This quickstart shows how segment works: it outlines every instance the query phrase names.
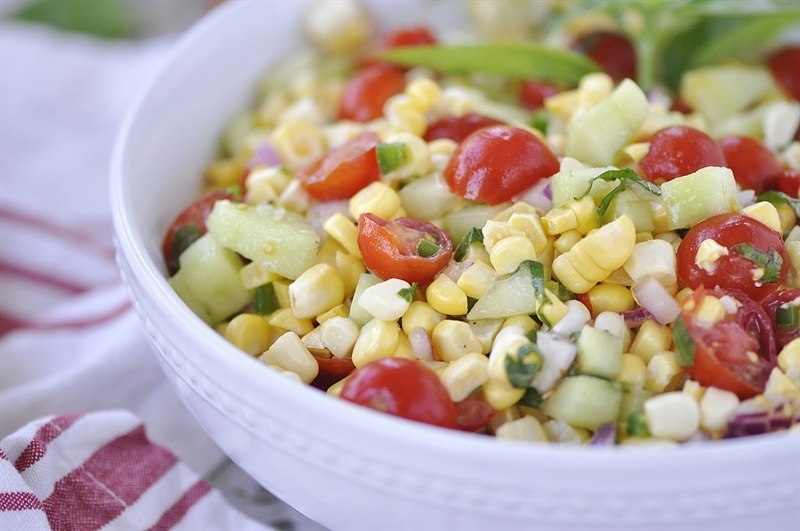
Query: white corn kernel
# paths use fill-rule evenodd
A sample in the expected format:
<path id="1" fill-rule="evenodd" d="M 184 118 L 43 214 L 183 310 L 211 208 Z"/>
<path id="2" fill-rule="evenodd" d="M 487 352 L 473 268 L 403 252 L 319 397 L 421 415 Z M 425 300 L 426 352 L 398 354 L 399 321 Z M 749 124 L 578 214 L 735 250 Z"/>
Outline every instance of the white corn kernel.
<path id="1" fill-rule="evenodd" d="M 625 322 L 624 318 L 618 313 L 611 311 L 602 311 L 595 318 L 594 327 L 598 329 L 603 330 L 622 338 L 623 342 L 623 351 L 627 352 L 631 344 L 632 338 L 630 329 Z"/>
<path id="2" fill-rule="evenodd" d="M 313 8 L 306 11 L 306 16 L 304 21 L 305 29 L 309 39 L 324 50 L 336 54 L 344 54 L 352 52 L 362 45 L 370 37 L 372 23 L 367 12 L 359 3 L 352 0 L 327 0 L 315 2 Z"/>
<path id="3" fill-rule="evenodd" d="M 556 323 L 552 326 L 552 331 L 567 337 L 572 333 L 579 332 L 582 328 L 591 318 L 591 314 L 584 304 L 576 300 L 570 300 L 565 303 L 568 312 Z"/>
<path id="4" fill-rule="evenodd" d="M 344 284 L 337 270 L 328 264 L 320 263 L 314 265 L 303 273 L 294 281 L 290 284 L 289 289 L 290 304 L 295 316 L 299 318 L 313 318 L 342 303 L 344 299 Z"/>
<path id="5" fill-rule="evenodd" d="M 695 258 L 695 265 L 696 265 L 710 274 L 713 274 L 716 268 L 716 262 L 721 257 L 729 254 L 728 248 L 721 245 L 714 240 L 709 238 L 702 241 L 698 248 Z"/>
<path id="6" fill-rule="evenodd" d="M 645 385 L 645 389 L 657 392 L 663 392 L 675 376 L 682 370 L 675 352 L 671 351 L 662 351 L 656 353 L 652 356 L 647 364 Z"/>
<path id="7" fill-rule="evenodd" d="M 648 277 L 656 278 L 663 286 L 669 286 L 677 282 L 677 264 L 672 245 L 666 241 L 659 239 L 648 240 L 636 244 L 628 260 L 622 265 L 635 284 Z"/>
<path id="8" fill-rule="evenodd" d="M 677 441 L 685 440 L 695 433 L 700 426 L 700 408 L 696 400 L 691 396 L 682 392 L 669 392 L 648 398 L 643 404 L 643 408 L 649 431 L 653 437 Z"/>
<path id="9" fill-rule="evenodd" d="M 277 339 L 268 350 L 265 351 L 258 359 L 268 365 L 275 365 L 295 374 L 305 383 L 311 383 L 317 375 L 319 371 L 319 367 L 316 360 L 306 347 L 299 336 L 293 332 L 286 332 Z"/>
<path id="10" fill-rule="evenodd" d="M 329 350 L 334 357 L 339 358 L 345 358 L 351 355 L 356 341 L 359 336 L 360 332 L 358 325 L 349 318 L 342 316 L 338 316 L 325 320 L 319 327 L 323 346 Z"/>
<path id="11" fill-rule="evenodd" d="M 400 318 L 409 308 L 411 301 L 400 293 L 410 289 L 412 285 L 401 279 L 391 278 L 366 288 L 361 294 L 358 303 L 361 307 L 375 317 L 385 321 L 394 321 Z"/>
<path id="12" fill-rule="evenodd" d="M 714 387 L 709 387 L 705 391 L 700 401 L 700 424 L 703 429 L 710 432 L 715 432 L 724 429 L 735 413 L 740 403 L 739 399 L 734 393 Z"/>
<path id="13" fill-rule="evenodd" d="M 472 392 L 485 383 L 488 378 L 488 357 L 479 353 L 472 353 L 461 357 L 448 364 L 439 375 L 442 382 L 454 402 L 458 402 L 467 398 Z"/>

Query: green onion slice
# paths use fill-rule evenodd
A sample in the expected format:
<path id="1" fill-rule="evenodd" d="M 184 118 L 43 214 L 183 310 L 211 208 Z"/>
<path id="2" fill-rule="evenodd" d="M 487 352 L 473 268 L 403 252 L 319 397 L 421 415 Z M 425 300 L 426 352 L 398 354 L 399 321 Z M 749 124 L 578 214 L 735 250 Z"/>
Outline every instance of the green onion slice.
<path id="1" fill-rule="evenodd" d="M 425 257 L 425 258 L 433 256 L 439 252 L 442 247 L 438 244 L 425 238 L 419 240 L 417 248 L 417 254 L 421 257 Z"/>
<path id="2" fill-rule="evenodd" d="M 792 303 L 787 303 L 776 308 L 776 322 L 779 327 L 784 327 L 788 328 L 800 326 L 800 306 Z"/>
<path id="3" fill-rule="evenodd" d="M 679 363 L 683 366 L 690 367 L 694 365 L 694 361 L 696 346 L 687 329 L 682 317 L 678 317 L 674 324 L 673 333 L 673 341 L 675 345 Z"/>
<path id="4" fill-rule="evenodd" d="M 407 161 L 409 153 L 408 146 L 404 143 L 396 142 L 398 143 L 381 143 L 376 146 L 376 154 L 381 173 L 383 176 L 401 167 Z"/>
<path id="5" fill-rule="evenodd" d="M 269 283 L 259 286 L 255 289 L 253 302 L 254 312 L 259 315 L 270 315 L 280 307 L 274 285 L 271 281 Z"/>
<path id="6" fill-rule="evenodd" d="M 761 281 L 764 283 L 775 283 L 779 281 L 780 277 L 780 273 L 783 263 L 783 258 L 774 248 L 770 248 L 768 252 L 764 252 L 750 244 L 746 243 L 742 243 L 731 247 L 732 250 L 765 270 Z"/>

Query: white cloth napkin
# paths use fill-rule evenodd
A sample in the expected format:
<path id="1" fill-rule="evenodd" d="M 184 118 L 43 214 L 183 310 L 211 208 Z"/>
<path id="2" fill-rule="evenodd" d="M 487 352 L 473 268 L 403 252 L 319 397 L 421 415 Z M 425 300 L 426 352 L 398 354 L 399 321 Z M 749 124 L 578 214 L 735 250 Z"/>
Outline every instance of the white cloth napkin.
<path id="1" fill-rule="evenodd" d="M 109 201 L 108 174 L 113 143 L 124 114 L 143 80 L 154 71 L 172 39 L 166 38 L 136 42 L 108 42 L 31 25 L 4 23 L 0 26 L 0 335 L 0 502 L 0 529 L 40 529 L 44 527 L 86 529 L 96 528 L 67 514 L 75 512 L 110 528 L 168 528 L 265 529 L 239 514 L 201 478 L 225 458 L 169 387 L 139 326 L 115 266 Z M 148 458 L 155 455 L 161 468 L 138 481 L 135 494 L 115 487 L 120 477 L 134 478 Z M 79 481 L 88 494 L 58 501 L 58 490 L 77 476 L 93 478 Z M 24 452 L 40 452 L 37 462 L 19 467 Z M 104 499 L 109 497 L 122 506 L 118 514 L 106 511 Z M 174 504 L 191 498 L 192 504 L 178 516 Z M 16 501 L 22 500 L 34 510 L 14 510 Z M 95 477 L 100 469 L 110 473 L 108 482 Z M 155 525 L 164 518 L 172 518 L 166 526 Z"/>

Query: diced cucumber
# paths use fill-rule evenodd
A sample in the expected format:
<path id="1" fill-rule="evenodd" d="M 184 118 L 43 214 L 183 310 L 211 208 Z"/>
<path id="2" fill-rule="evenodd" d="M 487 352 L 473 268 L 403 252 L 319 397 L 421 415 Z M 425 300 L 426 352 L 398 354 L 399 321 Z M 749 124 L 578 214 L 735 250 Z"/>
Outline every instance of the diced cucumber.
<path id="1" fill-rule="evenodd" d="M 583 325 L 577 342 L 578 352 L 578 360 L 581 372 L 607 378 L 615 378 L 622 371 L 623 338 L 616 335 L 589 325 Z"/>
<path id="2" fill-rule="evenodd" d="M 650 201 L 640 197 L 630 190 L 624 190 L 614 197 L 608 209 L 603 216 L 602 223 L 606 224 L 624 215 L 628 216 L 633 222 L 637 233 L 650 232 L 655 228 Z"/>
<path id="3" fill-rule="evenodd" d="M 614 164 L 623 148 L 631 141 L 647 117 L 649 107 L 646 95 L 636 83 L 629 79 L 625 79 L 616 88 L 609 97 L 595 105 L 573 120 L 568 126 L 565 154 L 589 165 L 602 166 Z"/>
<path id="4" fill-rule="evenodd" d="M 258 264 L 262 268 L 275 272 L 289 279 L 295 279 L 314 263 L 319 244 L 319 236 L 309 224 L 298 214 L 268 205 L 251 205 L 226 201 L 217 201 L 206 221 L 207 229 L 221 245 L 236 252 Z"/>
<path id="5" fill-rule="evenodd" d="M 623 394 L 622 388 L 619 383 L 586 374 L 564 377 L 550 395 L 543 401 L 542 410 L 548 416 L 568 423 L 573 426 L 594 430 L 600 425 L 615 422 L 618 417 Z"/>
<path id="6" fill-rule="evenodd" d="M 508 317 L 518 315 L 528 315 L 536 312 L 539 305 L 530 268 L 526 267 L 519 267 L 516 271 L 507 277 L 499 279 L 490 285 L 482 297 L 478 299 L 466 316 L 468 320 L 492 319 Z"/>
<path id="7" fill-rule="evenodd" d="M 661 185 L 661 197 L 663 201 L 667 217 L 668 228 L 672 230 L 689 227 L 713 215 L 731 212 L 738 212 L 740 208 L 740 200 L 737 186 L 731 169 L 726 167 L 708 166 L 688 175 L 671 180 Z"/>
<path id="8" fill-rule="evenodd" d="M 550 185 L 552 197 L 553 207 L 562 207 L 584 195 L 589 188 L 590 181 L 607 171 L 615 168 L 607 166 L 565 170 L 558 172 L 552 177 Z M 593 183 L 589 194 L 597 204 L 618 185 L 618 181 L 606 181 L 598 180 Z"/>
<path id="9" fill-rule="evenodd" d="M 373 319 L 373 315 L 364 309 L 359 305 L 358 301 L 363 291 L 372 286 L 382 281 L 376 276 L 369 273 L 362 273 L 359 277 L 354 293 L 350 307 L 349 314 L 349 318 L 361 326 Z"/>
<path id="10" fill-rule="evenodd" d="M 199 317 L 212 326 L 219 323 L 241 309 L 251 301 L 251 294 L 241 283 L 239 272 L 243 264 L 235 252 L 221 246 L 208 232 L 192 244 L 180 255 L 180 270 L 168 281 L 179 296 Z"/>
<path id="11" fill-rule="evenodd" d="M 449 188 L 440 175 L 433 173 L 428 175 L 414 179 L 400 189 L 398 193 L 403 207 L 409 217 L 426 220 L 434 220 L 442 218 L 446 213 L 455 210 L 465 201 L 451 192 Z"/>
<path id="12" fill-rule="evenodd" d="M 494 205 L 478 204 L 474 204 L 461 209 L 457 211 L 446 214 L 443 220 L 444 229 L 449 233 L 453 242 L 460 242 L 469 232 L 473 228 L 483 228 L 487 221 L 492 219 L 506 208 L 509 204 Z"/>
<path id="13" fill-rule="evenodd" d="M 633 389 L 625 390 L 622 397 L 618 418 L 619 421 L 625 421 L 632 414 L 642 412 L 644 401 L 653 396 L 655 392 L 647 389 L 639 388 L 637 389 Z"/>

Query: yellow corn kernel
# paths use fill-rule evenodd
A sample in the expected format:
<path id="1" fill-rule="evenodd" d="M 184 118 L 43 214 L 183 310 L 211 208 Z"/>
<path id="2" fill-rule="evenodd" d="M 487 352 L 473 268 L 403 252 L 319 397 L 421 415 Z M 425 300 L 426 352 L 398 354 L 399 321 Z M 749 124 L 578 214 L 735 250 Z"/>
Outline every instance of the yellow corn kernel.
<path id="1" fill-rule="evenodd" d="M 245 185 L 247 192 L 246 197 L 246 201 L 251 204 L 255 204 L 272 203 L 278 200 L 280 193 L 284 190 L 291 180 L 291 176 L 287 171 L 283 165 L 264 167 L 255 169 L 249 173 L 246 179 Z"/>
<path id="2" fill-rule="evenodd" d="M 698 324 L 709 327 L 720 321 L 726 314 L 725 310 L 719 298 L 711 295 L 706 295 L 699 301 L 695 316 Z"/>
<path id="3" fill-rule="evenodd" d="M 359 257 L 361 256 L 357 241 L 358 233 L 358 229 L 356 225 L 342 213 L 337 212 L 328 218 L 323 224 L 323 230 L 331 237 L 341 244 L 346 251 L 353 256 Z"/>
<path id="4" fill-rule="evenodd" d="M 792 207 L 788 202 L 786 202 L 775 205 L 778 213 L 782 234 L 787 235 L 792 228 L 798 224 L 798 219 L 797 215 Z"/>
<path id="5" fill-rule="evenodd" d="M 352 296 L 354 292 L 359 279 L 362 274 L 366 272 L 366 268 L 362 260 L 357 256 L 344 252 L 337 252 L 333 263 L 339 272 L 343 282 L 346 296 L 348 297 Z"/>
<path id="6" fill-rule="evenodd" d="M 667 387 L 675 376 L 682 370 L 675 352 L 671 351 L 662 351 L 656 353 L 652 356 L 647 364 L 646 368 L 645 389 L 659 393 L 663 392 Z"/>
<path id="7" fill-rule="evenodd" d="M 405 94 L 399 94 L 389 98 L 384 105 L 384 115 L 395 132 L 407 132 L 419 137 L 423 135 L 428 125 L 427 121 L 424 114 L 415 108 L 409 99 Z"/>
<path id="8" fill-rule="evenodd" d="M 277 310 L 267 317 L 267 321 L 270 326 L 280 329 L 293 332 L 300 336 L 307 334 L 314 329 L 313 320 L 306 318 L 300 318 L 296 317 L 290 308 L 282 308 Z"/>
<path id="9" fill-rule="evenodd" d="M 260 267 L 257 262 L 251 262 L 243 266 L 239 271 L 240 280 L 246 289 L 254 289 L 260 286 L 283 278 L 276 273 L 267 269 Z"/>
<path id="10" fill-rule="evenodd" d="M 318 125 L 306 120 L 294 118 L 296 119 L 282 121 L 273 132 L 271 139 L 272 145 L 286 166 L 294 170 L 305 167 L 319 159 L 326 153 L 328 148 L 326 140 Z"/>
<path id="11" fill-rule="evenodd" d="M 483 386 L 483 391 L 485 399 L 494 409 L 499 411 L 510 407 L 517 403 L 524 395 L 525 390 L 512 387 L 508 381 L 488 379 Z"/>
<path id="12" fill-rule="evenodd" d="M 497 241 L 491 248 L 489 252 L 490 262 L 499 275 L 504 275 L 509 274 L 515 271 L 521 262 L 528 260 L 536 260 L 536 253 L 533 244 L 526 236 L 518 235 L 512 235 Z"/>
<path id="13" fill-rule="evenodd" d="M 305 383 L 311 383 L 317 375 L 319 371 L 318 363 L 314 357 L 308 350 L 298 335 L 293 332 L 287 332 L 279 337 L 258 359 L 268 365 L 274 365 L 280 367 L 297 375 Z"/>
<path id="14" fill-rule="evenodd" d="M 384 321 L 377 319 L 372 319 L 363 326 L 353 348 L 352 357 L 352 361 L 356 367 L 360 367 L 371 361 L 381 358 L 391 356 L 396 350 L 398 345 L 400 329 L 397 323 L 393 321 Z"/>
<path id="15" fill-rule="evenodd" d="M 569 253 L 558 255 L 553 261 L 552 268 L 554 274 L 562 284 L 574 293 L 587 293 L 596 283 L 596 281 L 592 281 L 585 278 L 572 263 L 568 258 Z"/>
<path id="16" fill-rule="evenodd" d="M 779 233 L 782 233 L 782 229 L 780 217 L 778 211 L 774 205 L 766 201 L 761 201 L 743 208 L 740 212 L 744 215 L 761 222 Z"/>
<path id="17" fill-rule="evenodd" d="M 311 41 L 324 50 L 336 55 L 352 53 L 361 46 L 370 38 L 372 26 L 369 15 L 362 5 L 356 2 L 342 1 L 333 2 L 319 2 L 314 9 L 309 10 L 304 20 L 306 33 Z"/>
<path id="18" fill-rule="evenodd" d="M 336 397 L 340 397 L 343 388 L 348 378 L 344 378 L 336 382 L 327 388 L 326 393 L 331 396 Z"/>
<path id="19" fill-rule="evenodd" d="M 335 267 L 335 259 L 337 253 L 343 250 L 340 244 L 331 238 L 327 238 L 322 241 L 319 247 L 315 261 L 318 263 L 325 263 Z"/>
<path id="20" fill-rule="evenodd" d="M 325 321 L 316 329 L 320 331 L 320 338 L 324 348 L 328 349 L 335 358 L 346 358 L 351 355 L 356 341 L 360 334 L 360 330 L 355 322 L 344 316 L 336 316 Z"/>
<path id="21" fill-rule="evenodd" d="M 349 317 L 349 307 L 344 303 L 334 307 L 320 315 L 316 317 L 317 324 L 321 324 L 327 321 L 336 317 Z"/>
<path id="22" fill-rule="evenodd" d="M 597 227 L 597 214 L 594 201 L 590 196 L 586 196 L 577 201 L 573 201 L 568 204 L 568 208 L 574 213 L 577 225 L 576 229 L 580 234 L 585 235 Z"/>
<path id="23" fill-rule="evenodd" d="M 567 314 L 569 310 L 568 306 L 553 293 L 549 289 L 545 289 L 545 301 L 538 310 L 539 315 L 545 319 L 551 326 L 556 324 Z"/>
<path id="24" fill-rule="evenodd" d="M 447 390 L 452 400 L 457 402 L 465 399 L 474 391 L 486 382 L 488 378 L 488 357 L 479 353 L 472 353 L 461 357 L 454 361 L 446 365 L 439 375 L 440 379 Z"/>
<path id="25" fill-rule="evenodd" d="M 247 313 L 236 315 L 225 327 L 224 335 L 227 340 L 242 350 L 254 356 L 263 353 L 270 345 L 271 338 L 269 325 L 264 318 L 259 315 Z"/>
<path id="26" fill-rule="evenodd" d="M 602 280 L 608 276 L 609 271 L 599 266 L 596 262 L 593 256 L 589 255 L 586 251 L 585 246 L 581 246 L 580 242 L 567 253 L 569 260 L 575 268 L 587 280 L 596 282 Z"/>
<path id="27" fill-rule="evenodd" d="M 588 234 L 576 246 L 581 248 L 600 267 L 611 272 L 621 267 L 631 254 L 636 242 L 636 234 L 635 227 L 631 219 L 627 215 L 623 215 L 613 221 Z"/>
<path id="28" fill-rule="evenodd" d="M 305 213 L 309 208 L 311 201 L 310 195 L 302 186 L 298 180 L 292 180 L 281 193 L 277 201 L 277 205 L 290 211 L 301 213 Z"/>
<path id="29" fill-rule="evenodd" d="M 553 236 L 561 234 L 570 230 L 577 230 L 578 224 L 577 220 L 573 211 L 567 208 L 557 207 L 552 209 L 541 218 L 544 230 L 547 234 Z"/>
<path id="30" fill-rule="evenodd" d="M 549 240 L 542 224 L 540 216 L 534 212 L 515 212 L 509 216 L 507 223 L 509 228 L 513 231 L 517 231 L 521 232 L 533 243 L 536 254 L 542 253 L 546 249 L 549 244 Z"/>
<path id="31" fill-rule="evenodd" d="M 574 229 L 563 233 L 555 240 L 554 245 L 556 251 L 561 254 L 565 253 L 571 249 L 576 244 L 582 239 L 581 233 Z"/>
<path id="32" fill-rule="evenodd" d="M 289 308 L 290 306 L 289 287 L 290 283 L 286 280 L 277 280 L 272 282 L 275 293 L 280 308 Z"/>
<path id="33" fill-rule="evenodd" d="M 516 420 L 506 422 L 499 426 L 495 431 L 495 436 L 502 439 L 506 439 L 524 441 L 529 441 L 548 442 L 548 437 L 541 423 L 533 416 L 529 415 L 525 415 Z"/>
<path id="34" fill-rule="evenodd" d="M 401 319 L 401 324 L 403 331 L 407 334 L 418 328 L 422 328 L 430 335 L 437 324 L 442 321 L 445 317 L 442 313 L 437 311 L 427 302 L 415 300 L 411 302 L 410 306 L 403 315 Z"/>
<path id="35" fill-rule="evenodd" d="M 800 367 L 800 338 L 795 338 L 783 347 L 777 358 L 778 365 L 784 373 L 788 373 L 791 368 Z"/>
<path id="36" fill-rule="evenodd" d="M 206 169 L 204 177 L 210 188 L 217 189 L 224 188 L 238 184 L 243 172 L 244 168 L 241 162 L 235 159 L 216 159 L 210 163 Z"/>
<path id="37" fill-rule="evenodd" d="M 604 311 L 610 311 L 618 313 L 632 309 L 634 306 L 634 300 L 631 291 L 625 286 L 617 284 L 602 283 L 595 286 L 589 290 L 588 295 L 594 313 L 598 314 Z"/>
<path id="38" fill-rule="evenodd" d="M 490 351 L 497 334 L 503 326 L 503 320 L 498 318 L 499 319 L 483 319 L 469 322 L 470 327 L 477 338 L 481 345 L 481 354 L 488 354 Z"/>
<path id="39" fill-rule="evenodd" d="M 502 328 L 506 328 L 510 326 L 517 326 L 523 329 L 526 334 L 532 330 L 538 330 L 540 326 L 534 319 L 527 315 L 515 315 L 517 316 L 508 317 L 503 321 Z"/>
<path id="40" fill-rule="evenodd" d="M 800 387 L 789 378 L 776 366 L 771 371 L 765 387 L 764 394 L 769 396 L 776 395 L 781 395 L 794 403 L 800 400 Z"/>
<path id="41" fill-rule="evenodd" d="M 317 263 L 304 272 L 289 285 L 290 306 L 297 318 L 314 318 L 319 315 L 342 303 L 345 295 L 344 284 L 337 270 L 329 264 Z"/>
<path id="42" fill-rule="evenodd" d="M 463 321 L 449 320 L 442 320 L 434 329 L 431 335 L 431 342 L 435 353 L 440 360 L 450 362 L 468 354 L 475 353 L 481 353 L 483 348 L 480 342 L 473 332 L 469 324 Z"/>
<path id="43" fill-rule="evenodd" d="M 634 354 L 642 359 L 645 363 L 649 362 L 653 355 L 662 351 L 668 350 L 672 344 L 672 332 L 669 327 L 660 325 L 658 322 L 652 319 L 647 319 L 639 328 L 630 347 L 630 353 Z"/>
<path id="44" fill-rule="evenodd" d="M 482 261 L 477 261 L 463 271 L 455 284 L 468 296 L 477 299 L 483 296 L 488 288 L 499 276 L 493 267 Z"/>
<path id="45" fill-rule="evenodd" d="M 622 369 L 616 380 L 626 386 L 627 390 L 633 391 L 643 389 L 646 381 L 646 366 L 643 360 L 638 356 L 627 353 L 622 354 Z"/>
<path id="46" fill-rule="evenodd" d="M 413 80 L 407 84 L 404 92 L 408 98 L 412 106 L 418 111 L 423 113 L 429 111 L 437 104 L 441 97 L 441 89 L 439 85 L 429 78 L 421 77 Z"/>
<path id="47" fill-rule="evenodd" d="M 398 335 L 398 343 L 396 348 L 391 356 L 393 357 L 411 359 L 417 359 L 410 341 L 408 336 L 401 331 Z"/>
<path id="48" fill-rule="evenodd" d="M 445 274 L 439 274 L 429 285 L 426 290 L 426 299 L 433 309 L 445 315 L 465 315 L 468 309 L 468 303 L 466 294 L 462 291 L 450 277 Z"/>
<path id="49" fill-rule="evenodd" d="M 401 201 L 400 197 L 394 189 L 380 181 L 375 181 L 363 188 L 351 197 L 349 201 L 349 212 L 354 219 L 358 219 L 361 213 L 371 213 L 383 219 L 392 219 L 401 206 Z"/>

